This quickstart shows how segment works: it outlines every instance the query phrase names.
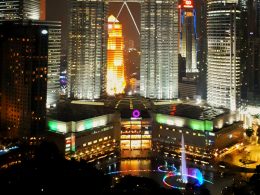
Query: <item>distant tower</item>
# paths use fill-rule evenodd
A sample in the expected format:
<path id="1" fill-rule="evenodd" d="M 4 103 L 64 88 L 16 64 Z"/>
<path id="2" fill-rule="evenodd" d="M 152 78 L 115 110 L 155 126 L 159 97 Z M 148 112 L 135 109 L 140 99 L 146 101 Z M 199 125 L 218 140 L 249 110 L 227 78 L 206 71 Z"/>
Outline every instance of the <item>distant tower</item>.
<path id="1" fill-rule="evenodd" d="M 46 110 L 47 74 L 48 52 L 48 27 L 43 25 L 34 25 L 24 22 L 9 22 L 8 21 L 0 23 L 0 69 L 0 127 L 2 135 L 13 137 L 30 136 L 34 136 L 44 131 L 46 122 L 45 120 Z"/>
<path id="2" fill-rule="evenodd" d="M 196 23 L 197 35 L 197 61 L 198 75 L 197 94 L 201 96 L 202 99 L 206 99 L 207 93 L 207 2 L 204 0 L 197 0 L 195 3 L 196 15 L 196 19 L 197 25 Z"/>
<path id="3" fill-rule="evenodd" d="M 240 10 L 238 8 L 237 1 L 228 1 L 208 0 L 207 27 L 208 49 L 208 59 L 207 82 L 207 99 L 208 103 L 214 106 L 220 106 L 234 110 L 239 107 L 240 101 L 240 56 L 239 43 L 240 39 L 239 30 Z"/>
<path id="4" fill-rule="evenodd" d="M 79 99 L 96 99 L 100 98 L 101 94 L 105 92 L 106 58 L 107 39 L 106 36 L 107 29 L 106 22 L 108 1 L 76 0 L 70 0 L 70 14 L 69 21 L 70 25 L 69 30 L 68 62 L 68 97 Z"/>
<path id="5" fill-rule="evenodd" d="M 180 43 L 180 55 L 186 59 L 186 72 L 189 73 L 194 73 L 198 72 L 197 65 L 197 40 L 196 13 L 196 9 L 195 9 L 193 4 L 193 0 L 182 0 L 181 4 L 179 6 L 179 15 Z"/>
<path id="6" fill-rule="evenodd" d="M 0 20 L 11 20 L 22 19 L 39 20 L 40 18 L 40 0 L 4 0 L 0 1 Z"/>
<path id="7" fill-rule="evenodd" d="M 178 2 L 174 0 L 165 0 L 161 1 L 147 0 L 141 3 L 141 50 L 140 83 L 140 94 L 145 97 L 149 98 L 164 99 L 170 99 L 178 97 L 178 26 Z"/>
<path id="8" fill-rule="evenodd" d="M 124 38 L 122 35 L 122 26 L 116 18 L 112 15 L 108 17 L 108 35 L 107 56 L 107 78 L 106 76 L 107 82 L 106 91 L 108 95 L 111 95 L 120 94 L 124 93 L 125 85 L 126 85 L 124 73 Z"/>

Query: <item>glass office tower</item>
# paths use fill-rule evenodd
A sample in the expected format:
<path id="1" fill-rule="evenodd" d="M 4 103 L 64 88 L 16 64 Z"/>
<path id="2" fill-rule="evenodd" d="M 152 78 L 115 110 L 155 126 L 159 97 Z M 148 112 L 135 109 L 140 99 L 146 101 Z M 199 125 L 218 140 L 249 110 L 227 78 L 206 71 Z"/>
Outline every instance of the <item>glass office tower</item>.
<path id="1" fill-rule="evenodd" d="M 208 11 L 207 16 L 207 26 L 208 48 L 208 59 L 207 82 L 207 99 L 208 103 L 214 106 L 220 106 L 234 110 L 239 106 L 240 100 L 240 55 L 239 42 L 240 40 L 239 31 L 240 11 L 236 1 L 227 1 L 209 0 L 207 7 Z"/>
<path id="2" fill-rule="evenodd" d="M 180 43 L 180 55 L 186 59 L 186 71 L 187 73 L 191 73 L 198 72 L 197 65 L 197 43 L 196 16 L 196 9 L 194 8 L 193 1 L 187 0 L 183 0 L 179 6 L 179 15 Z"/>
<path id="3" fill-rule="evenodd" d="M 164 99 L 170 99 L 178 97 L 178 26 L 178 2 L 174 0 L 154 1 L 156 0 L 147 0 L 141 3 L 141 55 L 140 78 L 140 94 L 145 97 L 149 98 Z"/>
<path id="4" fill-rule="evenodd" d="M 78 99 L 98 99 L 105 90 L 106 61 L 107 27 L 106 23 L 108 2 L 101 0 L 96 1 L 86 0 L 79 1 L 77 0 L 70 0 L 70 16 L 69 20 L 70 24 L 69 33 L 68 62 L 68 97 Z"/>

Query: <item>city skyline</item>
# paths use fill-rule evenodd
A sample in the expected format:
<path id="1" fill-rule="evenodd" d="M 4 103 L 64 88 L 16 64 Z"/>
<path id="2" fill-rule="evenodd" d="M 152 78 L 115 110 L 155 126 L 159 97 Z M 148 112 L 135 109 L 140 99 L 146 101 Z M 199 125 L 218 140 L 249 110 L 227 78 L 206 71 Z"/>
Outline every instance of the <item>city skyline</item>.
<path id="1" fill-rule="evenodd" d="M 80 193 L 91 192 L 97 194 L 153 194 L 244 195 L 260 193 L 260 0 L 90 0 L 1 0 L 0 5 L 0 174 L 1 192 L 16 193 Z"/>

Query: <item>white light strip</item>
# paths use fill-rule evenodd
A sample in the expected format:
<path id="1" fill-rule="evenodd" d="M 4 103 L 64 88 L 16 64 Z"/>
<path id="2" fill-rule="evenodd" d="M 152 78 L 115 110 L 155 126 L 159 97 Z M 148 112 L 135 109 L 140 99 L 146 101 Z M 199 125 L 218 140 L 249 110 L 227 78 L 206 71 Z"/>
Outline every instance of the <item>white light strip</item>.
<path id="1" fill-rule="evenodd" d="M 123 8 L 125 4 L 123 3 L 117 15 L 116 19 L 118 20 L 119 15 L 120 15 Z"/>
<path id="2" fill-rule="evenodd" d="M 140 32 L 135 21 L 133 16 L 126 2 L 122 3 L 125 4 L 131 17 L 133 21 L 137 31 L 140 36 Z"/>

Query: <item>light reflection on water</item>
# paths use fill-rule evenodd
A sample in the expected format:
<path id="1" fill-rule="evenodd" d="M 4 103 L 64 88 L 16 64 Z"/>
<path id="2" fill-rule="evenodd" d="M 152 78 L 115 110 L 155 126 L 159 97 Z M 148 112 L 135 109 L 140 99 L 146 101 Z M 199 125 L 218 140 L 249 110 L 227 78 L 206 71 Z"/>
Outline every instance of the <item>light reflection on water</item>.
<path id="1" fill-rule="evenodd" d="M 136 159 L 132 159 L 130 160 L 122 160 L 116 163 L 112 164 L 110 164 L 107 168 L 106 172 L 115 172 L 119 171 L 121 176 L 122 175 L 126 175 L 141 176 L 148 177 L 153 179 L 161 185 L 161 186 L 166 187 L 162 182 L 164 175 L 165 177 L 165 173 L 161 172 L 158 172 L 158 166 L 163 165 L 166 167 L 171 167 L 173 164 L 178 170 L 180 167 L 180 162 L 176 161 L 177 162 L 171 162 L 163 160 L 159 160 L 139 159 L 141 160 Z M 220 176 L 220 173 L 216 171 L 208 165 L 207 166 L 201 165 L 194 165 L 188 164 L 188 167 L 194 167 L 199 168 L 201 172 L 205 179 L 212 181 L 215 184 L 205 184 L 206 186 L 210 191 L 212 195 L 214 195 L 221 194 L 221 190 L 225 187 L 232 184 L 234 176 L 235 175 L 230 175 Z M 117 175 L 118 177 L 118 174 L 114 174 Z"/>

